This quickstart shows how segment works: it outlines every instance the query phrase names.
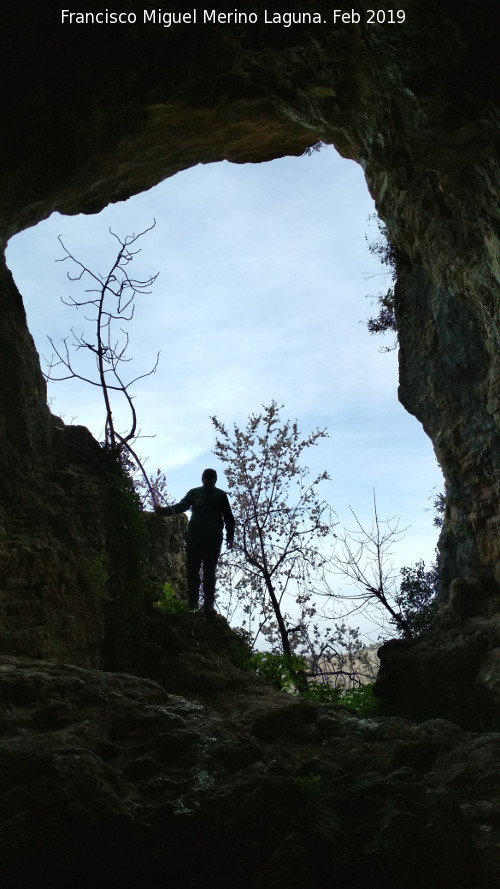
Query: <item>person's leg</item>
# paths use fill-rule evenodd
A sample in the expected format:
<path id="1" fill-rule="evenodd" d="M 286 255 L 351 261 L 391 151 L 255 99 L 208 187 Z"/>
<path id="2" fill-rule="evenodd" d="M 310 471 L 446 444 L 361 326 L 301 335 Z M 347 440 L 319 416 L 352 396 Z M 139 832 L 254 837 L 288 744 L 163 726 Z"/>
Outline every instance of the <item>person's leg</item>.
<path id="1" fill-rule="evenodd" d="M 188 540 L 186 547 L 187 578 L 189 605 L 190 608 L 195 609 L 198 607 L 199 601 L 200 577 L 200 572 L 202 560 L 202 551 L 200 547 L 195 544 L 192 540 Z"/>
<path id="2" fill-rule="evenodd" d="M 214 610 L 216 575 L 216 569 L 221 547 L 221 543 L 217 541 L 214 545 L 208 546 L 204 549 L 203 558 L 203 581 L 204 609 L 205 613 L 210 613 Z"/>

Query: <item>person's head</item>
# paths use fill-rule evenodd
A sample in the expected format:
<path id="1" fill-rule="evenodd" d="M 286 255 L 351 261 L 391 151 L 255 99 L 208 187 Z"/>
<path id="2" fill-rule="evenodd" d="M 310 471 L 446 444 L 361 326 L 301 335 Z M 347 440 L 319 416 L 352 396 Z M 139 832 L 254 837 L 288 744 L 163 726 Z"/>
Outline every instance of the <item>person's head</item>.
<path id="1" fill-rule="evenodd" d="M 204 487 L 208 489 L 212 489 L 215 487 L 217 479 L 217 474 L 215 470 L 210 468 L 204 470 L 202 477 L 202 483 Z"/>

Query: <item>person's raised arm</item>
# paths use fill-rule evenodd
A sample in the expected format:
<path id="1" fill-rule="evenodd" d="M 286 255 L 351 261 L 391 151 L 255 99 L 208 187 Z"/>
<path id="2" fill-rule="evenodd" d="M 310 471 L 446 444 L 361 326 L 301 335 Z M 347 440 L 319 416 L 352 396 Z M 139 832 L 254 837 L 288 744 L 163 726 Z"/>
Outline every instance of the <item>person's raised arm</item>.
<path id="1" fill-rule="evenodd" d="M 190 490 L 181 501 L 176 504 L 156 508 L 156 513 L 159 515 L 171 516 L 180 514 L 189 510 L 192 506 L 193 499 L 192 494 L 192 490 Z"/>

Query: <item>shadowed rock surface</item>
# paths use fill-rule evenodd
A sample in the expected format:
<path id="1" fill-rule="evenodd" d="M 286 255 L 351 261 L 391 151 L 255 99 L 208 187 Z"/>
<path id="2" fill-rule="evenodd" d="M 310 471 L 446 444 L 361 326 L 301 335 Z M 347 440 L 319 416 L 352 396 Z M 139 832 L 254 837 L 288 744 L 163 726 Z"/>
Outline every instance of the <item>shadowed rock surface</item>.
<path id="1" fill-rule="evenodd" d="M 208 626 L 201 616 L 177 616 L 168 628 L 178 644 L 175 656 L 165 650 L 166 685 L 177 687 L 175 695 L 153 680 L 6 657 L 0 659 L 1 792 L 0 801 L 0 842 L 3 884 L 10 889 L 47 881 L 56 886 L 159 886 L 214 887 L 224 885 L 308 889 L 333 881 L 389 889 L 454 886 L 460 889 L 491 889 L 498 884 L 500 827 L 498 820 L 500 737 L 496 734 L 470 734 L 439 718 L 419 725 L 401 719 L 359 718 L 336 705 L 313 705 L 270 689 L 241 669 L 242 646 L 220 618 Z M 168 664 L 185 660 L 185 674 L 176 673 L 169 683 Z"/>

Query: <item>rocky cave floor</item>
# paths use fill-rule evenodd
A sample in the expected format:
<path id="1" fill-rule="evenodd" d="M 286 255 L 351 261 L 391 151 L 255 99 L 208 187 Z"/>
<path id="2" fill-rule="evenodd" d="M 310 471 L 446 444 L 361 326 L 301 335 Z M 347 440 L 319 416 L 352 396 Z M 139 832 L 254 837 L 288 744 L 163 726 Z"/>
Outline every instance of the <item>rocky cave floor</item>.
<path id="1" fill-rule="evenodd" d="M 72 887 L 185 887 L 191 889 L 233 886 L 242 889 L 306 889 L 330 884 L 377 889 L 492 889 L 500 884 L 500 734 L 467 732 L 440 718 L 419 724 L 397 718 L 361 718 L 337 705 L 314 705 L 267 687 L 243 668 L 242 645 L 220 617 L 208 625 L 202 616 L 174 615 L 163 618 L 150 652 L 149 672 L 155 679 L 4 656 L 0 658 L 0 869 L 3 889 L 28 889 L 40 885 Z"/>

